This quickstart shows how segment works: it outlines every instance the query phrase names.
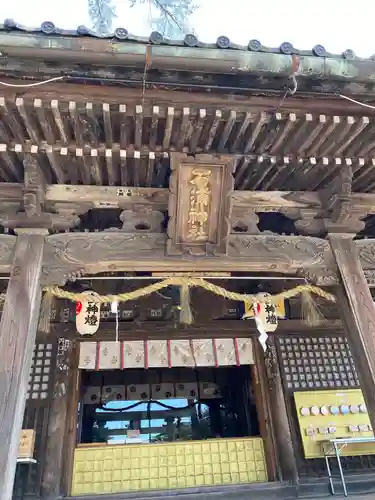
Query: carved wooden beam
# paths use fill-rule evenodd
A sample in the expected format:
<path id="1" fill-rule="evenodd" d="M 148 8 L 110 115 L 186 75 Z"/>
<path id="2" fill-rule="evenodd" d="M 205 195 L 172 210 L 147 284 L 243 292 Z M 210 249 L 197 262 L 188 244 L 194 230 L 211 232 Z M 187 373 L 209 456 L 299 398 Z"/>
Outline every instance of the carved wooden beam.
<path id="1" fill-rule="evenodd" d="M 358 240 L 354 242 L 358 250 L 361 263 L 364 270 L 375 270 L 375 239 L 361 239 L 363 240 Z"/>
<path id="2" fill-rule="evenodd" d="M 166 210 L 168 206 L 169 189 L 163 188 L 144 188 L 105 186 L 56 184 L 46 185 L 45 203 L 50 205 L 55 203 L 81 205 L 86 204 L 91 208 L 126 208 L 134 204 L 153 205 L 156 210 Z M 234 215 L 238 215 L 249 209 L 256 212 L 279 211 L 291 209 L 319 211 L 323 209 L 322 201 L 318 192 L 300 191 L 246 191 L 234 190 L 230 194 Z M 23 201 L 23 193 L 24 185 L 17 183 L 0 183 L 0 203 L 15 204 L 18 208 Z M 375 194 L 363 193 L 351 193 L 349 197 L 351 201 L 351 208 L 375 214 Z"/>
<path id="3" fill-rule="evenodd" d="M 149 205 L 162 210 L 167 208 L 169 193 L 168 189 L 158 188 L 137 188 L 124 186 L 120 187 L 109 186 L 109 187 L 100 186 L 58 185 L 47 185 L 46 194 L 46 201 L 52 204 L 59 203 L 70 204 L 84 204 L 92 208 L 128 208 L 135 204 Z M 0 189 L 0 197 L 1 195 L 1 187 Z"/>
<path id="4" fill-rule="evenodd" d="M 46 174 L 40 166 L 38 157 L 30 153 L 25 153 L 23 158 L 24 176 L 24 185 L 17 191 L 14 184 L 8 190 L 6 183 L 1 186 L 0 191 L 0 218 L 2 225 L 8 228 L 24 228 L 69 229 L 79 223 L 77 207 L 71 205 L 64 211 L 60 211 L 58 206 L 52 211 L 45 210 L 45 197 L 47 180 L 51 181 L 51 179 L 46 178 Z M 15 196 L 21 194 L 21 199 L 15 202 Z M 6 201 L 7 196 L 11 202 L 9 205 Z M 3 193 L 3 201 L 1 199 Z"/>
<path id="5" fill-rule="evenodd" d="M 76 204 L 87 203 L 96 208 L 118 208 L 127 207 L 138 203 L 150 205 L 154 205 L 156 209 L 166 209 L 168 205 L 169 190 L 164 188 L 138 188 L 130 187 L 78 186 L 54 184 L 46 187 L 46 201 L 52 203 L 72 203 Z M 261 212 L 274 211 L 280 211 L 284 209 L 302 209 L 323 210 L 322 199 L 318 192 L 300 191 L 245 191 L 233 190 L 230 195 L 234 213 L 240 213 L 248 209 Z M 363 193 L 351 193 L 349 197 L 351 201 L 351 207 L 370 214 L 375 214 L 375 194 Z M 0 184 L 0 202 L 3 196 L 6 200 L 15 199 L 22 186 L 17 184 L 5 184 Z"/>
<path id="6" fill-rule="evenodd" d="M 329 243 L 321 239 L 310 237 L 259 235 L 255 236 L 243 235 L 229 235 L 227 239 L 228 255 L 219 257 L 202 255 L 198 257 L 188 254 L 183 257 L 166 255 L 166 235 L 158 233 L 126 233 L 120 232 L 82 233 L 67 233 L 48 236 L 44 261 L 44 282 L 62 282 L 69 278 L 70 273 L 82 273 L 93 274 L 109 271 L 157 271 L 166 272 L 173 271 L 198 272 L 202 271 L 229 272 L 267 272 L 271 271 L 294 275 L 301 268 L 331 268 L 333 264 Z"/>
<path id="7" fill-rule="evenodd" d="M 337 269 L 333 264 L 328 242 L 317 237 L 260 235 L 254 236 L 230 235 L 229 240 L 229 257 L 200 257 L 184 256 L 184 259 L 165 256 L 166 238 L 165 234 L 109 232 L 100 233 L 69 233 L 47 236 L 43 262 L 44 283 L 62 283 L 71 276 L 81 273 L 92 274 L 107 271 L 117 271 L 204 272 L 242 272 L 280 272 L 305 276 L 323 286 L 335 285 L 338 281 Z M 375 286 L 375 240 L 365 239 L 355 241 L 363 268 L 370 286 Z M 10 272 L 16 240 L 15 235 L 1 234 L 0 239 L 0 272 L 6 274 Z"/>

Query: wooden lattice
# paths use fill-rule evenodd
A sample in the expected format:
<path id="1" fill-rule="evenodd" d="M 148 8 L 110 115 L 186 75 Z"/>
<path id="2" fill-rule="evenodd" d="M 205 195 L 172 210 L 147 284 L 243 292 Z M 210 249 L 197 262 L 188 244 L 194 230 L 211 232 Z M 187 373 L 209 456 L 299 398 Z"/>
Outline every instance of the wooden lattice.
<path id="1" fill-rule="evenodd" d="M 279 339 L 279 350 L 282 372 L 286 389 L 291 390 L 295 390 L 308 389 L 306 390 L 340 387 L 345 387 L 350 388 L 359 386 L 359 382 L 353 359 L 347 342 L 345 338 L 341 336 L 333 337 L 285 337 Z"/>
<path id="2" fill-rule="evenodd" d="M 47 400 L 50 391 L 53 348 L 53 344 L 37 343 L 34 347 L 31 370 L 30 370 L 28 387 L 27 398 L 29 400 Z"/>

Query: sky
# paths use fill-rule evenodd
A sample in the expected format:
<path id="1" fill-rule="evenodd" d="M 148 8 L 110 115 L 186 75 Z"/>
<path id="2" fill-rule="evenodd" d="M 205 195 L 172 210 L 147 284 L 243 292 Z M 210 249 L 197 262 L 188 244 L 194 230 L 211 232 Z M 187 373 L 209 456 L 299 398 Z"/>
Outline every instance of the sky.
<path id="1" fill-rule="evenodd" d="M 247 44 L 250 39 L 258 39 L 264 46 L 277 47 L 284 41 L 291 42 L 296 48 L 308 50 L 318 43 L 324 45 L 327 51 L 338 55 L 350 48 L 360 57 L 371 57 L 375 52 L 375 39 L 373 35 L 375 11 L 375 2 L 368 0 L 315 0 L 307 2 L 302 0 L 290 0 L 286 1 L 274 0 L 253 1 L 249 0 L 196 0 L 201 5 L 191 18 L 191 23 L 199 39 L 204 42 L 214 42 L 220 34 L 228 36 L 233 43 Z M 87 0 L 14 0 L 10 1 L 2 0 L 0 7 L 0 19 L 12 18 L 19 23 L 36 27 L 44 21 L 51 21 L 59 28 L 73 29 L 82 24 L 90 27 L 90 21 L 87 12 Z M 133 34 L 147 36 L 151 31 L 149 25 L 150 10 L 147 4 L 130 9 L 128 0 L 113 0 L 118 15 L 114 27 L 123 27 Z"/>

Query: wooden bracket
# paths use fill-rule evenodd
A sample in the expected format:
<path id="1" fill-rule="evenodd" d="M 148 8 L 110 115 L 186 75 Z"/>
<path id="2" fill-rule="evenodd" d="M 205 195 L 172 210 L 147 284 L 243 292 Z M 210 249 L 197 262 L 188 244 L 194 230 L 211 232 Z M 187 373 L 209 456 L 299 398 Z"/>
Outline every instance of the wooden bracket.
<path id="1" fill-rule="evenodd" d="M 328 187 L 320 192 L 320 195 L 323 207 L 328 214 L 324 219 L 324 225 L 327 233 L 331 234 L 350 233 L 356 234 L 364 229 L 366 223 L 362 220 L 368 213 L 368 208 L 364 207 L 355 207 L 353 204 L 352 192 L 353 172 L 351 161 L 347 160 L 344 165 L 340 165 L 339 171 Z"/>

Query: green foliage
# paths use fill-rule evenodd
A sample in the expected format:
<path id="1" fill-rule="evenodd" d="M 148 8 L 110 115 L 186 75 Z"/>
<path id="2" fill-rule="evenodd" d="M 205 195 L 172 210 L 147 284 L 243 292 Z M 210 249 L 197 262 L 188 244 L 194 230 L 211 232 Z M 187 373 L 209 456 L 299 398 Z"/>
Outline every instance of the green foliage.
<path id="1" fill-rule="evenodd" d="M 112 0 L 88 0 L 89 15 L 92 23 L 92 29 L 100 35 L 106 35 L 112 32 L 112 28 L 113 20 L 117 17 L 116 13 L 115 8 L 112 4 Z"/>
<path id="2" fill-rule="evenodd" d="M 188 24 L 189 16 L 199 7 L 194 2 L 194 0 L 129 0 L 131 7 L 134 7 L 135 5 L 148 3 L 158 11 L 158 15 L 151 19 L 151 29 L 160 32 L 165 38 L 176 39 L 181 38 L 188 33 L 193 33 Z"/>

